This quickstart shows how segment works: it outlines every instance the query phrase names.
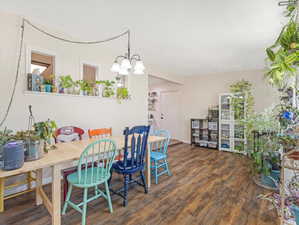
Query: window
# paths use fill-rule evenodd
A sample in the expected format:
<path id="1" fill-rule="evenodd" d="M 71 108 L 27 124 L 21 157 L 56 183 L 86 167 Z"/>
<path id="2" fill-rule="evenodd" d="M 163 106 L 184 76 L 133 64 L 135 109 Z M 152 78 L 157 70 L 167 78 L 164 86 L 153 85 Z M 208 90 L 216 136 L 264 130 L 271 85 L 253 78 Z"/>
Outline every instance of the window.
<path id="1" fill-rule="evenodd" d="M 86 81 L 90 83 L 94 83 L 97 79 L 98 81 L 99 70 L 99 66 L 95 65 L 87 64 L 88 63 L 83 63 L 82 66 L 82 78 L 85 82 Z"/>
<path id="2" fill-rule="evenodd" d="M 53 56 L 39 52 L 31 51 L 30 73 L 32 73 L 39 74 L 45 78 L 43 79 L 50 79 L 50 75 L 54 74 L 55 60 L 55 56 Z"/>

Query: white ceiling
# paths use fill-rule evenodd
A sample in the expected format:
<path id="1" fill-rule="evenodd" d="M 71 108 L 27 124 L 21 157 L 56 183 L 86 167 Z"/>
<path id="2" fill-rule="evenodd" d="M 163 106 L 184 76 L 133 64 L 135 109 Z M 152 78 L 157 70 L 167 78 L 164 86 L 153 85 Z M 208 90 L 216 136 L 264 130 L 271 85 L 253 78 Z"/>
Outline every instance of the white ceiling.
<path id="1" fill-rule="evenodd" d="M 181 75 L 199 75 L 213 73 L 257 69 L 264 68 L 264 49 L 273 42 L 282 24 L 282 8 L 277 6 L 278 0 L 226 0 L 222 1 L 204 0 L 129 0 L 125 1 L 107 0 L 86 0 L 82 1 L 66 0 L 25 0 L 0 0 L 0 10 L 19 14 L 45 25 L 51 26 L 83 40 L 101 39 L 121 32 L 128 28 L 132 30 L 132 45 L 133 51 L 142 55 L 149 73 L 154 74 Z M 121 48 L 120 53 L 125 50 Z"/>

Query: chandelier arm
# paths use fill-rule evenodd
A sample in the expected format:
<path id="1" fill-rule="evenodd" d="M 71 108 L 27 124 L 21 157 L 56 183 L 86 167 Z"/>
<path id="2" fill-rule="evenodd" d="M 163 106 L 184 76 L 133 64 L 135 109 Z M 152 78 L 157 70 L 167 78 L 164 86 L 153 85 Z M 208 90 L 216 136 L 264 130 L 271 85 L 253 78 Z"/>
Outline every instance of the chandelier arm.
<path id="1" fill-rule="evenodd" d="M 136 54 L 132 55 L 132 57 L 130 59 L 130 61 L 137 60 L 135 61 L 140 61 L 141 59 L 140 55 Z"/>

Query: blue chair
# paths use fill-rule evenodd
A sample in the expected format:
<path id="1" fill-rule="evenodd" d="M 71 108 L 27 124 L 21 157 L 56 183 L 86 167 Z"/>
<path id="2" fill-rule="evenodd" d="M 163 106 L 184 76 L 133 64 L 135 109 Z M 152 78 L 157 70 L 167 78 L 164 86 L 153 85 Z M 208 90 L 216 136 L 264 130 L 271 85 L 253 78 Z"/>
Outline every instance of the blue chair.
<path id="1" fill-rule="evenodd" d="M 155 183 L 158 184 L 159 175 L 160 176 L 167 173 L 171 177 L 171 173 L 169 169 L 168 160 L 167 162 L 168 154 L 168 147 L 170 140 L 170 133 L 166 130 L 156 130 L 154 131 L 153 131 L 152 135 L 157 136 L 161 136 L 165 137 L 165 139 L 159 142 L 157 142 L 150 144 L 151 154 L 151 171 L 152 173 L 155 177 Z"/>
<path id="2" fill-rule="evenodd" d="M 147 147 L 148 138 L 150 126 L 136 126 L 130 129 L 127 127 L 124 131 L 125 139 L 124 150 L 124 154 L 123 159 L 116 162 L 112 165 L 112 171 L 117 173 L 123 175 L 124 181 L 123 187 L 119 190 L 115 191 L 111 189 L 111 192 L 120 196 L 123 198 L 123 206 L 127 206 L 128 202 L 128 192 L 129 184 L 136 183 L 144 187 L 144 192 L 146 193 L 148 192 L 144 174 L 145 163 L 145 159 Z M 137 173 L 141 174 L 134 179 L 133 180 L 132 175 Z M 110 178 L 109 185 L 112 178 Z M 138 181 L 141 180 L 141 183 Z"/>
<path id="3" fill-rule="evenodd" d="M 82 214 L 82 225 L 86 224 L 87 203 L 96 199 L 100 197 L 104 197 L 107 200 L 110 212 L 111 214 L 113 211 L 109 189 L 108 182 L 110 175 L 111 167 L 116 155 L 116 145 L 114 141 L 107 139 L 103 139 L 94 142 L 87 146 L 81 155 L 78 164 L 77 171 L 67 176 L 67 179 L 69 183 L 69 187 L 62 213 L 64 215 L 66 212 L 68 206 L 70 206 Z M 82 203 L 76 204 L 70 200 L 73 187 L 80 188 L 84 190 L 83 199 Z M 94 195 L 88 199 L 88 189 L 94 189 Z M 105 193 L 99 189 L 100 184 L 105 184 Z"/>

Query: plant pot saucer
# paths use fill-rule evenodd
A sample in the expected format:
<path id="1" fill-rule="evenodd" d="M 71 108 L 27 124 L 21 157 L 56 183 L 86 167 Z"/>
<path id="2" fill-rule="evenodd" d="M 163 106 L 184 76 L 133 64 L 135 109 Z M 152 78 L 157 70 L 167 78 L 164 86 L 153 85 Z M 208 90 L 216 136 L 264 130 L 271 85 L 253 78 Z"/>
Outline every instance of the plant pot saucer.
<path id="1" fill-rule="evenodd" d="M 259 186 L 268 190 L 275 191 L 279 191 L 279 187 L 274 188 L 272 187 L 267 186 L 263 184 L 262 185 L 261 179 L 261 175 L 255 175 L 253 178 L 254 183 Z"/>

